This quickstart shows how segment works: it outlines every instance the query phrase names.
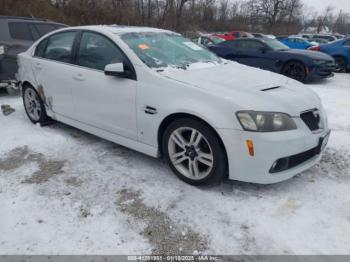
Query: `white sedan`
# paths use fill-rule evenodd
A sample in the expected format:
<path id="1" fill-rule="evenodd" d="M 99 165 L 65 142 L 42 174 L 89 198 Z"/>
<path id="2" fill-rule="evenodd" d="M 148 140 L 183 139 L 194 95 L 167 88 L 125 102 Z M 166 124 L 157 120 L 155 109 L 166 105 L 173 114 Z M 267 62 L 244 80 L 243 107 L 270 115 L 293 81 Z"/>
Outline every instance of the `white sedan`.
<path id="1" fill-rule="evenodd" d="M 318 96 L 306 86 L 283 76 L 220 59 L 207 50 L 176 33 L 160 29 L 111 26 L 89 26 L 68 28 L 53 32 L 39 40 L 26 52 L 19 55 L 19 80 L 21 85 L 25 109 L 30 120 L 34 123 L 42 123 L 52 119 L 62 122 L 103 138 L 154 157 L 165 157 L 171 168 L 179 178 L 193 185 L 209 184 L 220 181 L 224 178 L 263 184 L 276 183 L 290 178 L 316 164 L 329 139 L 326 114 Z"/>

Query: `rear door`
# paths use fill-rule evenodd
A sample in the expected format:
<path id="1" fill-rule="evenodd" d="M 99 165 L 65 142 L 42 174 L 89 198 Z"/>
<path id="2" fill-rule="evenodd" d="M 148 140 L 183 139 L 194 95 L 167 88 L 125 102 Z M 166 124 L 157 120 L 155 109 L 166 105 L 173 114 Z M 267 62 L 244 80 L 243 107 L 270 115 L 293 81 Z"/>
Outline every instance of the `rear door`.
<path id="1" fill-rule="evenodd" d="M 40 42 L 36 49 L 33 59 L 33 63 L 32 67 L 35 75 L 39 90 L 44 98 L 44 102 L 54 113 L 68 117 L 72 117 L 73 111 L 72 92 L 72 88 L 74 84 L 73 80 L 69 74 L 74 70 L 75 66 L 73 63 L 73 47 L 78 33 L 75 31 L 65 31 L 53 35 Z"/>

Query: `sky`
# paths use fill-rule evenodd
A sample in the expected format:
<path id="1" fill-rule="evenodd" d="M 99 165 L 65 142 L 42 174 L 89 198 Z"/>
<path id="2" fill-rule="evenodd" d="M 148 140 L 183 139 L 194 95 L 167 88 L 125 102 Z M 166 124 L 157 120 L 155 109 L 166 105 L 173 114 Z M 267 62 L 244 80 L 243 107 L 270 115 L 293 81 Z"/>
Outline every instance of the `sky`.
<path id="1" fill-rule="evenodd" d="M 303 0 L 304 4 L 311 7 L 315 8 L 317 11 L 321 11 L 325 9 L 326 7 L 330 5 L 334 7 L 339 10 L 342 9 L 344 10 L 342 11 L 349 12 L 350 14 L 350 0 Z"/>

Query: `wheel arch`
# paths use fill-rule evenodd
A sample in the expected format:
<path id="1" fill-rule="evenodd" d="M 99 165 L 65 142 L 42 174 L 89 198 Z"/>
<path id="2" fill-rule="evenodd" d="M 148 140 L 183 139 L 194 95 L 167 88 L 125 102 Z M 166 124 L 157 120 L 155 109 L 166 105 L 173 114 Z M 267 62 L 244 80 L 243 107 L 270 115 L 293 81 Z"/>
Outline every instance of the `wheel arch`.
<path id="1" fill-rule="evenodd" d="M 338 58 L 344 59 L 345 63 L 345 72 L 348 71 L 349 71 L 350 62 L 350 58 L 349 60 L 345 55 L 341 54 L 336 54 L 331 56 L 335 59 Z"/>
<path id="2" fill-rule="evenodd" d="M 22 88 L 23 87 L 28 86 L 34 87 L 35 86 L 28 81 L 26 80 L 22 82 L 21 83 Z"/>
<path id="3" fill-rule="evenodd" d="M 340 58 L 344 59 L 347 64 L 349 63 L 349 60 L 345 55 L 341 54 L 335 54 L 331 56 L 335 59 L 336 58 Z"/>
<path id="4" fill-rule="evenodd" d="M 160 156 L 164 155 L 163 154 L 162 149 L 162 142 L 164 134 L 166 129 L 170 124 L 176 120 L 180 119 L 187 118 L 193 119 L 201 122 L 210 128 L 217 136 L 226 156 L 226 161 L 227 161 L 228 157 L 226 148 L 224 143 L 220 135 L 219 134 L 211 124 L 201 118 L 189 113 L 174 113 L 170 115 L 163 119 L 158 129 L 158 133 L 157 137 L 158 145 Z M 226 162 L 227 167 L 228 169 L 229 167 L 228 162 L 227 164 Z"/>
<path id="5" fill-rule="evenodd" d="M 27 87 L 31 87 L 35 88 L 35 86 L 29 81 L 27 80 L 23 80 L 25 81 L 20 82 L 21 89 L 21 93 L 23 93 L 24 88 Z"/>
<path id="6" fill-rule="evenodd" d="M 307 65 L 306 66 L 305 61 L 303 61 L 300 59 L 294 58 L 290 58 L 292 59 L 289 59 L 285 61 L 284 62 L 284 63 L 281 68 L 280 73 L 283 73 L 284 68 L 285 70 L 286 65 L 290 64 L 288 63 L 296 62 L 302 64 L 306 69 Z"/>

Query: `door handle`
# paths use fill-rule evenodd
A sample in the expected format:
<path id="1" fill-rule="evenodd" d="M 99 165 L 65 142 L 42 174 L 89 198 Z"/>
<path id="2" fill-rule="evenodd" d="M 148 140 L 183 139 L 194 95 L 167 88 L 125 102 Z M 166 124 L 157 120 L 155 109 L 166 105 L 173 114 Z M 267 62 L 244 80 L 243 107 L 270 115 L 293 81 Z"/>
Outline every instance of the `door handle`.
<path id="1" fill-rule="evenodd" d="M 81 81 L 85 81 L 85 79 L 82 74 L 76 74 L 78 75 L 74 75 L 73 78 L 74 80 Z"/>

